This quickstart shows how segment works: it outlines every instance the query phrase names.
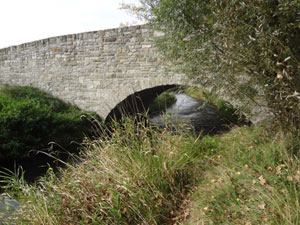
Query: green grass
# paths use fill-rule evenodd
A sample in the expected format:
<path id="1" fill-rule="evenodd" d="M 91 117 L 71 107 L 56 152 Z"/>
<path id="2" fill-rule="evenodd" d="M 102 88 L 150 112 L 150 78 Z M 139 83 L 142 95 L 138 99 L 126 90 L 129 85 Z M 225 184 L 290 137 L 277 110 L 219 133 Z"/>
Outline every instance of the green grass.
<path id="1" fill-rule="evenodd" d="M 116 125 L 110 137 L 92 141 L 86 143 L 86 150 L 82 157 L 84 161 L 76 166 L 70 166 L 63 171 L 60 180 L 50 171 L 37 185 L 20 185 L 21 191 L 16 195 L 23 204 L 16 223 L 21 224 L 154 224 L 163 224 L 172 221 L 174 216 L 171 212 L 175 211 L 181 203 L 184 197 L 184 193 L 188 192 L 198 178 L 198 174 L 205 159 L 203 155 L 210 155 L 212 150 L 216 145 L 216 140 L 210 142 L 210 137 L 197 140 L 191 135 L 183 132 L 175 136 L 165 130 L 160 133 L 130 120 L 123 122 L 122 126 Z"/>
<path id="2" fill-rule="evenodd" d="M 233 130 L 232 132 L 222 136 L 217 150 L 218 154 L 208 159 L 211 162 L 205 170 L 206 171 L 193 196 L 193 211 L 190 220 L 185 224 L 279 224 L 286 224 L 295 225 L 300 223 L 300 181 L 299 146 L 294 155 L 291 150 L 292 146 L 291 137 L 281 132 L 274 132 L 261 127 L 246 127 Z"/>
<path id="3" fill-rule="evenodd" d="M 116 123 L 110 131 L 110 135 L 91 141 L 85 141 L 85 150 L 81 157 L 83 161 L 76 165 L 68 165 L 66 169 L 62 171 L 59 179 L 50 168 L 47 175 L 35 184 L 29 185 L 22 181 L 17 181 L 12 177 L 7 191 L 12 190 L 12 194 L 21 201 L 21 209 L 16 213 L 15 224 L 51 225 L 83 224 L 208 224 L 299 224 L 300 220 L 299 191 L 300 186 L 299 139 L 278 131 L 270 130 L 267 125 L 235 128 L 231 132 L 217 136 L 196 137 L 177 128 L 177 132 L 170 132 L 167 128 L 159 132 L 136 121 L 124 119 L 122 124 Z"/>

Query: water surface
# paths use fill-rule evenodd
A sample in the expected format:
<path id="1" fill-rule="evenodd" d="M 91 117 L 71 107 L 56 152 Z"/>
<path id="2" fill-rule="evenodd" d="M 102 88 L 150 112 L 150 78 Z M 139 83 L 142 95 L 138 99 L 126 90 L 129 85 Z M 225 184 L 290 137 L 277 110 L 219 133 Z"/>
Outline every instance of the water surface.
<path id="1" fill-rule="evenodd" d="M 186 126 L 192 128 L 197 133 L 202 132 L 211 134 L 215 133 L 224 128 L 224 124 L 217 111 L 216 108 L 210 105 L 181 93 L 182 94 L 175 94 L 176 101 L 171 107 L 167 108 L 165 113 L 163 114 L 152 117 L 149 121 L 153 124 L 156 124 L 162 127 L 166 125 L 166 123 L 170 123 L 175 124 L 179 122 L 183 122 Z"/>

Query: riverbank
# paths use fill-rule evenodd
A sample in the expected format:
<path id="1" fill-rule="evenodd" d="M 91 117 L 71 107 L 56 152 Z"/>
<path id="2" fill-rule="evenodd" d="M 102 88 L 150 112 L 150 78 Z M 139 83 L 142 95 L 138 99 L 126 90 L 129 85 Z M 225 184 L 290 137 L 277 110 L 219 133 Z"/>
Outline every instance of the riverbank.
<path id="1" fill-rule="evenodd" d="M 288 135 L 274 129 L 268 129 L 269 125 L 250 127 L 233 128 L 231 132 L 216 136 L 206 136 L 202 138 L 198 138 L 177 127 L 177 132 L 170 132 L 166 129 L 161 132 L 125 119 L 122 126 L 116 125 L 110 137 L 86 142 L 86 151 L 82 156 L 83 162 L 75 166 L 69 165 L 67 169 L 62 172 L 61 178 L 56 177 L 50 169 L 47 175 L 35 185 L 20 184 L 14 194 L 21 202 L 20 209 L 16 217 L 16 224 L 152 224 L 205 224 L 209 223 L 220 224 L 299 224 L 299 181 L 300 174 L 299 159 L 299 142 Z"/>

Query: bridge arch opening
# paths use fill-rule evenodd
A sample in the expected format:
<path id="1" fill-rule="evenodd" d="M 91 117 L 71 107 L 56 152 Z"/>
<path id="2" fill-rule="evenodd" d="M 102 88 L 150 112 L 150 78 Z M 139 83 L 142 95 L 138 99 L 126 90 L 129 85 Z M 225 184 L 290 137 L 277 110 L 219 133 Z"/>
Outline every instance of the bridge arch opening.
<path id="1" fill-rule="evenodd" d="M 113 108 L 106 118 L 105 123 L 109 122 L 113 120 L 119 120 L 124 116 L 140 116 L 144 118 L 145 113 L 149 111 L 149 122 L 163 127 L 165 123 L 161 112 L 150 114 L 153 110 L 152 108 L 148 111 L 151 104 L 160 94 L 168 90 L 172 89 L 171 92 L 175 93 L 176 99 L 174 104 L 166 109 L 166 111 L 170 117 L 169 119 L 172 124 L 182 121 L 183 123 L 191 125 L 196 133 L 202 132 L 205 134 L 212 134 L 225 131 L 229 129 L 234 125 L 251 125 L 251 121 L 248 120 L 245 115 L 227 101 L 218 96 L 210 94 L 209 92 L 201 88 L 183 85 L 171 84 L 173 85 L 163 85 L 145 89 L 130 95 Z"/>
<path id="2" fill-rule="evenodd" d="M 122 101 L 115 106 L 106 117 L 105 122 L 109 122 L 114 119 L 119 120 L 124 116 L 143 115 L 148 109 L 150 105 L 158 95 L 169 89 L 178 87 L 181 85 L 171 84 L 169 85 L 163 85 L 145 89 L 134 93 L 128 96 Z"/>

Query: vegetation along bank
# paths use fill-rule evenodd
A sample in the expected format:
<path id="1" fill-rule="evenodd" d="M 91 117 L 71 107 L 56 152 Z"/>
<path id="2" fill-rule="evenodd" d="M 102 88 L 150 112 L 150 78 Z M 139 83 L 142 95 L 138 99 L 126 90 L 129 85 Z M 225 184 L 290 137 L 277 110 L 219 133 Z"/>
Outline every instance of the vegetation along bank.
<path id="1" fill-rule="evenodd" d="M 7 223 L 13 221 L 17 224 L 189 224 L 284 224 L 295 225 L 300 224 L 299 190 L 300 174 L 299 152 L 300 144 L 300 78 L 299 74 L 300 66 L 300 2 L 296 0 L 281 1 L 275 0 L 264 1 L 254 0 L 237 1 L 233 0 L 204 1 L 196 0 L 178 1 L 174 0 L 141 0 L 141 6 L 123 6 L 146 20 L 153 29 L 164 33 L 157 41 L 157 46 L 165 57 L 176 63 L 181 71 L 191 78 L 193 82 L 203 85 L 212 84 L 212 93 L 217 93 L 218 89 L 225 89 L 230 96 L 247 104 L 257 102 L 258 94 L 263 97 L 272 115 L 269 121 L 250 126 L 233 126 L 229 132 L 212 136 L 196 136 L 179 126 L 160 130 L 129 119 L 123 118 L 122 124 L 116 122 L 107 135 L 95 140 L 84 140 L 85 151 L 81 153 L 81 163 L 76 165 L 66 165 L 66 169 L 61 171 L 61 176 L 57 177 L 50 168 L 46 176 L 31 185 L 13 176 L 8 177 L 7 192 L 21 203 L 20 208 Z"/>

